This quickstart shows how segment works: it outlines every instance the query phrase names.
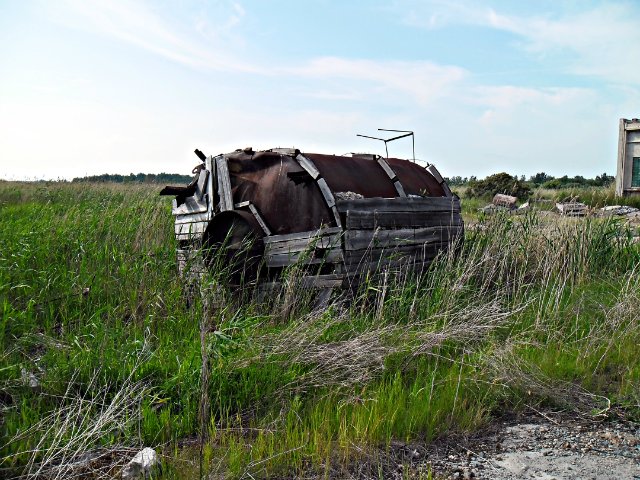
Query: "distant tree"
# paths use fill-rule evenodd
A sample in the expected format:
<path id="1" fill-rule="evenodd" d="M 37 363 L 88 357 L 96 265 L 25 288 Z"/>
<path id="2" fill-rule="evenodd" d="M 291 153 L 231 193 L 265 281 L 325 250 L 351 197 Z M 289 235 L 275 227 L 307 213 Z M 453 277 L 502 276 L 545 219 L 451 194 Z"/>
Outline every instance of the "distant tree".
<path id="1" fill-rule="evenodd" d="M 554 179 L 554 177 L 545 173 L 546 172 L 540 172 L 528 178 L 530 182 L 536 185 L 541 185 L 546 182 Z"/>
<path id="2" fill-rule="evenodd" d="M 474 197 L 493 196 L 498 193 L 512 195 L 521 198 L 529 197 L 531 189 L 527 183 L 522 181 L 517 176 L 512 176 L 505 172 L 501 172 L 487 177 L 482 180 L 469 181 L 469 186 L 468 195 Z"/>
<path id="3" fill-rule="evenodd" d="M 94 182 L 103 183 L 107 182 L 116 183 L 148 183 L 167 184 L 171 183 L 180 184 L 188 183 L 192 180 L 192 176 L 187 175 L 162 173 L 158 174 L 146 174 L 142 173 L 134 174 L 132 173 L 128 175 L 112 174 L 104 174 L 100 175 L 74 178 L 71 182 Z"/>

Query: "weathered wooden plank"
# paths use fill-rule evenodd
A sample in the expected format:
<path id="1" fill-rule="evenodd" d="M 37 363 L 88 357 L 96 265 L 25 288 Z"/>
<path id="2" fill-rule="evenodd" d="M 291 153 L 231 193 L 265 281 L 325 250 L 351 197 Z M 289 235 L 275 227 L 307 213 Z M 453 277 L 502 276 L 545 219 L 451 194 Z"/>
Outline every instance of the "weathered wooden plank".
<path id="1" fill-rule="evenodd" d="M 306 238 L 298 238 L 285 241 L 273 242 L 265 244 L 265 250 L 270 254 L 285 254 L 295 252 L 301 252 L 310 249 L 320 249 L 318 250 L 334 248 L 341 245 L 341 238 L 340 234 L 334 234 L 332 235 Z"/>
<path id="2" fill-rule="evenodd" d="M 260 214 L 257 209 L 253 204 L 249 203 L 248 207 L 263 231 L 267 236 L 271 235 L 271 232 L 266 223 Z"/>
<path id="3" fill-rule="evenodd" d="M 295 158 L 302 168 L 308 172 L 311 177 L 315 180 L 319 179 L 320 173 L 313 162 L 313 161 L 307 158 L 301 154 L 298 154 Z"/>
<path id="4" fill-rule="evenodd" d="M 389 178 L 393 181 L 397 179 L 397 175 L 389 165 L 384 158 L 380 157 L 378 157 L 377 162 L 383 169 Z"/>
<path id="5" fill-rule="evenodd" d="M 206 169 L 202 169 L 199 173 L 198 181 L 197 181 L 195 194 L 196 198 L 201 199 L 207 192 L 207 182 L 209 173 Z"/>
<path id="6" fill-rule="evenodd" d="M 334 217 L 334 221 L 335 221 L 338 228 L 340 228 L 342 227 L 342 223 L 339 212 L 338 211 L 335 205 L 331 207 L 331 211 L 332 211 Z"/>
<path id="7" fill-rule="evenodd" d="M 449 246 L 448 242 L 438 242 L 429 244 L 384 248 L 376 248 L 364 250 L 346 250 L 344 254 L 345 265 L 351 265 L 359 263 L 363 263 L 376 262 L 382 259 L 393 260 L 401 260 L 412 259 L 421 261 L 434 258 L 441 251 Z"/>
<path id="8" fill-rule="evenodd" d="M 445 242 L 459 233 L 459 229 L 455 227 L 442 226 L 444 227 L 430 227 L 411 229 L 393 229 L 385 230 L 381 229 L 371 230 L 346 230 L 344 236 L 344 246 L 345 250 L 357 250 L 371 248 L 381 248 L 408 245 L 414 245 L 430 243 Z"/>
<path id="9" fill-rule="evenodd" d="M 345 278 L 344 274 L 324 274 L 326 275 L 305 276 L 300 278 L 299 281 L 300 285 L 305 288 L 334 288 L 342 286 Z M 266 294 L 272 294 L 284 287 L 283 283 L 278 281 L 273 281 L 271 282 L 264 282 L 260 283 L 258 289 Z"/>
<path id="10" fill-rule="evenodd" d="M 396 260 L 384 260 L 372 262 L 363 262 L 361 263 L 348 265 L 346 268 L 347 273 L 351 275 L 385 270 L 400 271 L 410 270 L 414 272 L 419 272 L 425 270 L 433 262 L 433 258 L 422 261 L 417 261 L 411 262 L 406 259 Z M 357 283 L 357 279 L 354 279 L 354 283 Z"/>
<path id="11" fill-rule="evenodd" d="M 212 204 L 208 209 L 209 220 L 211 220 L 213 216 L 214 212 L 214 207 L 213 202 L 215 202 L 215 196 L 214 189 L 217 185 L 217 178 L 216 174 L 215 161 L 213 156 L 209 156 L 205 161 L 205 166 L 211 175 L 206 187 L 207 189 L 207 195 L 210 200 Z"/>
<path id="12" fill-rule="evenodd" d="M 233 202 L 231 186 L 227 161 L 224 156 L 216 157 L 216 173 L 218 181 L 218 194 L 220 198 L 220 210 L 225 211 L 232 210 L 234 206 Z"/>
<path id="13" fill-rule="evenodd" d="M 197 213 L 206 212 L 208 207 L 208 195 L 205 195 L 199 202 L 197 198 L 192 196 L 186 197 L 184 203 L 179 206 L 174 206 L 171 212 L 175 215 L 193 214 Z"/>
<path id="14" fill-rule="evenodd" d="M 436 180 L 439 184 L 443 184 L 444 180 L 440 173 L 435 166 L 431 164 L 426 167 L 426 169 Z"/>
<path id="15" fill-rule="evenodd" d="M 336 205 L 334 196 L 325 179 L 320 177 L 317 181 L 318 187 L 319 187 L 327 205 L 330 208 Z"/>
<path id="16" fill-rule="evenodd" d="M 205 222 L 199 222 L 185 223 L 175 224 L 175 234 L 178 235 L 184 234 L 199 235 L 203 234 L 209 222 L 203 221 Z"/>
<path id="17" fill-rule="evenodd" d="M 298 262 L 305 264 L 313 264 L 336 263 L 344 261 L 342 251 L 339 247 L 335 249 L 327 250 L 318 250 L 277 254 L 275 255 L 265 254 L 265 260 L 267 267 L 282 267 L 292 265 Z"/>
<path id="18" fill-rule="evenodd" d="M 249 201 L 243 201 L 245 202 L 236 203 L 234 207 L 237 209 L 247 208 L 253 215 L 259 225 L 263 231 L 267 236 L 271 235 L 271 232 L 266 223 L 260 214 L 255 206 Z"/>
<path id="19" fill-rule="evenodd" d="M 326 275 L 306 276 L 301 278 L 301 286 L 305 288 L 331 288 L 342 287 L 344 280 L 344 275 L 340 274 L 324 274 Z"/>
<path id="20" fill-rule="evenodd" d="M 266 244 L 271 243 L 291 240 L 294 239 L 307 239 L 316 236 L 320 236 L 329 235 L 342 232 L 342 229 L 338 227 L 326 227 L 320 229 L 294 233 L 289 234 L 275 235 L 263 238 L 263 242 Z"/>
<path id="21" fill-rule="evenodd" d="M 175 219 L 175 224 L 184 223 L 191 223 L 195 222 L 208 221 L 209 212 L 203 212 L 201 213 L 189 214 L 185 214 L 177 215 Z"/>
<path id="22" fill-rule="evenodd" d="M 409 211 L 399 212 L 348 210 L 346 216 L 346 229 L 371 229 L 379 227 L 384 228 L 396 228 L 403 227 L 407 228 L 416 227 L 447 226 L 458 226 L 462 224 L 462 220 L 461 216 L 450 212 L 413 212 Z"/>
<path id="23" fill-rule="evenodd" d="M 443 212 L 460 212 L 460 201 L 454 197 L 424 197 L 422 198 L 371 198 L 347 200 L 338 200 L 336 205 L 339 212 L 345 212 L 349 210 L 375 210 L 389 212 L 400 212 L 404 211 L 415 212 L 434 212 L 438 211 Z"/>
<path id="24" fill-rule="evenodd" d="M 405 197 L 407 196 L 404 190 L 402 185 L 399 180 L 397 180 L 393 182 L 394 184 L 394 186 L 400 197 Z"/>

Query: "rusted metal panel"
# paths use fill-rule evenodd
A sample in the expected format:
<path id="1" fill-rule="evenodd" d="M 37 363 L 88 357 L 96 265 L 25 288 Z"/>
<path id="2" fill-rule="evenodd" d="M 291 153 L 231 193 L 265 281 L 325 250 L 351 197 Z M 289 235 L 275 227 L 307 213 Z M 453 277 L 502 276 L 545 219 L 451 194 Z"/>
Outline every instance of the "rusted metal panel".
<path id="1" fill-rule="evenodd" d="M 427 195 L 431 197 L 451 196 L 450 192 L 446 192 L 441 183 L 426 169 L 415 163 L 400 159 L 394 158 L 388 158 L 387 162 L 396 174 L 404 189 L 407 195 Z"/>
<path id="2" fill-rule="evenodd" d="M 397 197 L 397 192 L 392 182 L 376 161 L 370 158 L 358 157 L 346 157 L 318 154 L 304 154 L 312 160 L 332 191 L 337 192 L 355 192 L 366 198 L 372 198 L 376 197 L 391 198 Z"/>

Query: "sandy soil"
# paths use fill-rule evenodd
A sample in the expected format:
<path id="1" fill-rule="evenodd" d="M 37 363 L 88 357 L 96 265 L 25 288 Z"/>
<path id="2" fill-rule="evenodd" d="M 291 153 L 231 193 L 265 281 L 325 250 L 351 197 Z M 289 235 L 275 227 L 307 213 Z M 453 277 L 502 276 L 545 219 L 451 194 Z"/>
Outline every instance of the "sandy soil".
<path id="1" fill-rule="evenodd" d="M 405 469 L 404 478 L 417 476 L 429 468 L 440 478 L 463 479 L 479 478 L 501 480 L 524 479 L 557 480 L 574 479 L 640 479 L 640 424 L 622 420 L 601 420 L 549 413 L 542 413 L 510 418 L 494 424 L 470 437 L 453 437 L 440 439 L 427 446 L 395 444 L 396 453 L 404 459 L 405 467 L 398 466 L 397 478 L 402 478 L 401 470 Z"/>

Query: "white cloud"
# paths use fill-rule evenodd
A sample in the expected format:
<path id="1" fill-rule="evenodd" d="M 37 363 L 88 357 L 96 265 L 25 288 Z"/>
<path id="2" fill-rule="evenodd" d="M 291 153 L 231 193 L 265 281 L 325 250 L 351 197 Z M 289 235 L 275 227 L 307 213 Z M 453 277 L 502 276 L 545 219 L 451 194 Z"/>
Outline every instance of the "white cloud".
<path id="1" fill-rule="evenodd" d="M 372 94 L 371 90 L 367 91 L 363 87 L 367 85 L 380 89 L 379 93 L 392 94 L 396 97 L 398 93 L 410 96 L 411 101 L 416 101 L 423 105 L 454 90 L 456 86 L 467 76 L 467 72 L 462 68 L 454 66 L 444 66 L 424 61 L 396 61 L 352 59 L 333 57 L 315 58 L 302 66 L 285 69 L 285 72 L 300 76 L 318 80 L 329 79 L 344 79 L 360 83 L 362 98 Z M 331 95 L 339 95 L 344 92 L 335 92 Z M 352 85 L 346 87 L 347 93 Z"/>
<path id="2" fill-rule="evenodd" d="M 181 31 L 175 28 L 175 19 L 166 19 L 153 8 L 154 4 L 124 0 L 66 0 L 60 4 L 44 3 L 48 15 L 56 21 L 69 27 L 112 37 L 186 66 L 224 71 L 254 72 L 255 68 L 249 64 L 238 60 L 228 53 L 230 46 L 224 42 L 222 36 L 212 33 L 221 31 L 228 32 L 240 23 L 245 11 L 238 2 L 231 3 L 231 12 L 213 22 L 204 15 L 188 27 L 197 33 Z"/>
<path id="3" fill-rule="evenodd" d="M 568 55 L 563 71 L 578 75 L 600 77 L 612 83 L 640 85 L 640 69 L 637 64 L 640 53 L 640 12 L 637 3 L 604 3 L 577 13 L 543 14 L 529 15 L 503 13 L 489 6 L 477 2 L 434 0 L 410 5 L 401 2 L 399 10 L 405 22 L 411 25 L 432 29 L 441 28 L 454 24 L 476 25 L 512 33 L 521 38 L 524 51 L 541 58 L 550 54 Z M 557 8 L 562 12 L 563 3 L 558 3 Z"/>

